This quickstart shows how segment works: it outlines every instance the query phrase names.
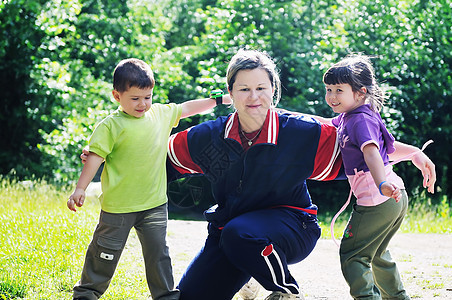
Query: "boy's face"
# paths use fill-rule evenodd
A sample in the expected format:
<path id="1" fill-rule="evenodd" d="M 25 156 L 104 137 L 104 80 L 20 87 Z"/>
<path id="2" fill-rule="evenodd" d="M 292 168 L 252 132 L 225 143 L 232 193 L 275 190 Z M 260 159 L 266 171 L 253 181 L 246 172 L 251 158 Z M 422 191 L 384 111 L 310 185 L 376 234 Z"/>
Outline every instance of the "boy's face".
<path id="1" fill-rule="evenodd" d="M 142 89 L 135 87 L 130 87 L 127 91 L 123 92 L 119 92 L 114 89 L 112 93 L 114 97 L 120 104 L 124 112 L 131 116 L 138 118 L 142 117 L 150 108 L 152 104 L 152 95 L 153 89 L 151 88 Z"/>

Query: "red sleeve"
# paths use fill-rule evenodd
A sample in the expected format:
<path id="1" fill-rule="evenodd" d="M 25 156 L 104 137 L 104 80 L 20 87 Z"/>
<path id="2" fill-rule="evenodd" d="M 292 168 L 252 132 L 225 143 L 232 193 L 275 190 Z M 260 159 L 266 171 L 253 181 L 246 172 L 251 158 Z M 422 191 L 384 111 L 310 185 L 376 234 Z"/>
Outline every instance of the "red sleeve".
<path id="1" fill-rule="evenodd" d="M 199 166 L 193 162 L 189 150 L 187 137 L 189 129 L 170 136 L 168 144 L 168 156 L 171 163 L 174 168 L 181 174 L 187 174 L 204 173 Z"/>
<path id="2" fill-rule="evenodd" d="M 325 181 L 337 179 L 341 172 L 342 164 L 342 158 L 341 158 L 339 145 L 337 139 L 337 133 L 335 127 L 327 124 L 321 124 L 321 133 L 318 147 L 315 159 L 314 168 L 312 175 L 309 179 L 317 180 L 321 181 Z"/>

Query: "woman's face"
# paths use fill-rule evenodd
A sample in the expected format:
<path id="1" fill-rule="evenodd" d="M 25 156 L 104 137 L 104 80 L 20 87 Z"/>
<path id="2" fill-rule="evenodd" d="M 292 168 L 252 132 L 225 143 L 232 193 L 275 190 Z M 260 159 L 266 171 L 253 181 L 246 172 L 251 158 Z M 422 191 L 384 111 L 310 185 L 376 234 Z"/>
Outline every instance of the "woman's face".
<path id="1" fill-rule="evenodd" d="M 259 120 L 263 117 L 265 118 L 268 110 L 271 106 L 274 93 L 274 88 L 273 88 L 268 74 L 264 69 L 256 68 L 257 69 L 243 70 L 237 72 L 235 81 L 232 88 L 229 92 L 233 100 L 234 105 L 241 119 L 246 118 L 258 119 Z"/>

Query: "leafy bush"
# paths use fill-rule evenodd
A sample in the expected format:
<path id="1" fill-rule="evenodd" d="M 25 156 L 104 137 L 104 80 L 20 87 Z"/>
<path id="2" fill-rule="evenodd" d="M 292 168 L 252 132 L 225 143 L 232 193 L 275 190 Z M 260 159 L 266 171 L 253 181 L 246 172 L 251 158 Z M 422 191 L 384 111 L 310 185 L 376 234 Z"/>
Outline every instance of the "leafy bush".
<path id="1" fill-rule="evenodd" d="M 427 1 L 413 0 L 383 0 L 376 2 L 365 0 L 328 1 L 206 0 L 125 1 L 51 0 L 12 0 L 0 2 L 0 86 L 4 92 L 3 113 L 0 117 L 1 138 L 7 142 L 0 155 L 0 173 L 23 179 L 35 177 L 64 182 L 75 180 L 81 167 L 78 156 L 95 124 L 117 106 L 110 97 L 112 71 L 120 59 L 133 56 L 147 61 L 155 72 L 157 83 L 154 95 L 155 102 L 179 102 L 205 96 L 212 86 L 225 89 L 225 74 L 228 61 L 239 48 L 253 48 L 268 52 L 275 60 L 280 70 L 283 85 L 281 107 L 330 117 L 332 113 L 324 101 L 324 89 L 321 79 L 326 67 L 352 51 L 378 56 L 374 61 L 378 78 L 393 94 L 382 115 L 397 139 L 420 146 L 430 138 L 436 142 L 425 151 L 436 164 L 438 173 L 438 194 L 432 201 L 437 204 L 443 195 L 451 196 L 449 185 L 452 181 L 451 158 L 451 129 L 452 41 L 452 7 L 448 0 Z M 409 162 L 397 166 L 396 170 L 405 179 L 410 195 L 419 195 L 422 191 L 420 174 Z M 232 111 L 221 107 L 211 113 L 183 120 L 177 130 L 181 130 L 197 123 Z M 341 195 L 327 195 L 331 205 Z M 322 190 L 314 187 L 313 194 L 324 195 Z"/>

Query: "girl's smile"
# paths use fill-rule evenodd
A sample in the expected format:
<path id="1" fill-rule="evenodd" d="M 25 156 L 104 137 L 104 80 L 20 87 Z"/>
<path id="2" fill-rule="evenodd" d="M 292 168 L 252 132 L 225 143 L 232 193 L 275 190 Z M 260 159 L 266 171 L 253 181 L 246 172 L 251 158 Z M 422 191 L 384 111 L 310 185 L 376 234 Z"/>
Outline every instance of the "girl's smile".
<path id="1" fill-rule="evenodd" d="M 358 92 L 354 92 L 349 84 L 339 84 L 329 85 L 325 85 L 326 92 L 325 99 L 328 105 L 332 108 L 335 113 L 346 113 L 351 111 L 364 104 L 365 102 L 365 98 L 362 93 Z"/>

